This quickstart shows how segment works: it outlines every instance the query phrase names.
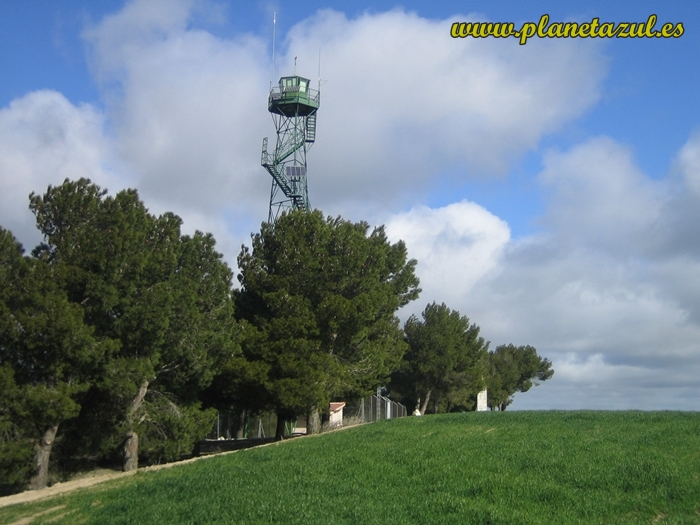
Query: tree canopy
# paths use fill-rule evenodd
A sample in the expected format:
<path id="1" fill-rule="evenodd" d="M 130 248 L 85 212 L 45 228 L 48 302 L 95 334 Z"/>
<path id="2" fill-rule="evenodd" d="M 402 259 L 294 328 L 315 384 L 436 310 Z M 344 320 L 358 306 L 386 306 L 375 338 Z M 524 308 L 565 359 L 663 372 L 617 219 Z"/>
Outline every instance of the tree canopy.
<path id="1" fill-rule="evenodd" d="M 66 420 L 76 416 L 80 408 L 76 398 L 89 387 L 89 381 L 107 351 L 113 348 L 108 341 L 99 342 L 93 336 L 93 329 L 84 323 L 81 306 L 70 302 L 58 283 L 60 268 L 50 266 L 44 258 L 35 259 L 24 257 L 22 247 L 7 230 L 0 227 L 0 367 L 5 367 L 4 376 L 8 395 L 4 400 L 4 412 L 11 415 L 13 439 L 4 438 L 5 447 L 14 446 L 16 454 L 25 440 L 32 444 L 34 458 L 31 473 L 30 487 L 35 489 L 45 487 L 47 480 L 49 459 L 58 428 Z"/>
<path id="2" fill-rule="evenodd" d="M 408 259 L 404 242 L 390 244 L 382 226 L 370 231 L 367 222 L 354 223 L 338 218 L 324 218 L 320 211 L 304 212 L 294 211 L 281 216 L 274 224 L 263 223 L 260 233 L 252 236 L 252 250 L 244 246 L 238 259 L 242 289 L 237 297 L 237 314 L 249 325 L 242 345 L 247 361 L 260 364 L 266 369 L 262 386 L 267 404 L 277 412 L 280 421 L 324 407 L 333 396 L 353 397 L 368 393 L 384 381 L 398 364 L 406 348 L 395 311 L 419 295 L 418 280 L 414 272 L 416 261 Z"/>
<path id="3" fill-rule="evenodd" d="M 198 232 L 192 237 L 180 234 L 181 219 L 170 212 L 156 217 L 149 213 L 134 190 L 120 191 L 113 197 L 85 178 L 49 188 L 43 196 L 31 194 L 29 205 L 46 240 L 32 253 L 60 272 L 60 282 L 70 302 L 83 308 L 85 322 L 99 341 L 114 341 L 114 347 L 101 363 L 101 373 L 91 386 L 90 394 L 84 397 L 80 417 L 82 430 L 104 445 L 115 446 L 124 441 L 124 470 L 136 468 L 139 452 L 138 435 L 145 432 L 152 448 L 169 457 L 184 452 L 212 416 L 198 410 L 197 393 L 212 381 L 215 363 L 238 352 L 232 297 L 231 272 L 215 250 L 213 237 Z"/>
<path id="4" fill-rule="evenodd" d="M 541 358 L 537 353 L 535 348 L 529 345 L 516 347 L 512 344 L 499 346 L 489 354 L 488 395 L 488 404 L 492 409 L 497 408 L 502 411 L 513 402 L 513 395 L 517 392 L 526 392 L 533 386 L 539 385 L 537 381 L 544 381 L 551 378 L 554 373 L 551 362 L 545 358 Z"/>
<path id="5" fill-rule="evenodd" d="M 472 398 L 484 387 L 487 370 L 487 356 L 488 344 L 479 334 L 479 327 L 457 311 L 449 309 L 444 303 L 439 305 L 433 302 L 427 305 L 422 314 L 422 320 L 412 315 L 405 323 L 404 330 L 408 348 L 400 367 L 392 377 L 391 389 L 401 394 L 402 400 L 409 404 L 420 403 L 421 414 L 425 413 L 432 399 L 435 412 L 457 409 L 471 409 L 473 403 Z"/>
<path id="6" fill-rule="evenodd" d="M 305 414 L 309 423 L 334 400 L 352 400 L 368 394 L 391 379 L 390 390 L 410 406 L 419 401 L 422 414 L 432 405 L 434 412 L 473 409 L 475 395 L 487 385 L 489 406 L 505 410 L 515 394 L 553 376 L 552 364 L 529 346 L 502 345 L 490 353 L 477 325 L 444 304 L 428 303 L 420 319 L 412 315 L 401 328 L 396 312 L 420 294 L 415 260 L 409 260 L 404 242 L 390 243 L 383 228 L 325 216 L 319 211 L 292 211 L 263 226 L 238 256 L 240 290 L 233 290 L 232 274 L 208 233 L 181 234 L 181 219 L 173 213 L 150 214 L 135 190 L 123 190 L 112 196 L 86 178 L 49 187 L 43 195 L 30 194 L 30 208 L 45 239 L 28 257 L 10 232 L 0 227 L 0 416 L 0 475 L 6 484 L 46 486 L 51 451 L 61 451 L 60 441 L 70 442 L 72 454 L 120 457 L 125 471 L 137 468 L 139 458 L 170 461 L 187 452 L 210 430 L 217 408 L 237 407 L 243 420 L 246 413 L 273 410 L 278 415 L 277 438 L 282 438 L 285 422 Z"/>

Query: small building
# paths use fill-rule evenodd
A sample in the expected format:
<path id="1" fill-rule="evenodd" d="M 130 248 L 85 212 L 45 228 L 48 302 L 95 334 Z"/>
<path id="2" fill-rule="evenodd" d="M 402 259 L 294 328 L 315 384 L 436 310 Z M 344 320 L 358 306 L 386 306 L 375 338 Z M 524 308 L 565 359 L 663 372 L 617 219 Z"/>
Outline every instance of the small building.
<path id="1" fill-rule="evenodd" d="M 330 402 L 329 427 L 335 427 L 342 426 L 343 418 L 343 410 L 346 404 L 345 402 Z"/>
<path id="2" fill-rule="evenodd" d="M 477 394 L 477 398 L 476 411 L 488 411 L 487 398 L 487 391 L 485 388 L 484 390 L 480 392 Z"/>
<path id="3" fill-rule="evenodd" d="M 342 426 L 343 418 L 343 410 L 346 404 L 345 402 L 332 402 L 329 406 L 329 412 L 327 422 L 329 427 L 333 428 Z M 297 418 L 294 428 L 292 429 L 292 433 L 296 435 L 305 434 L 307 433 L 307 417 L 303 415 Z"/>

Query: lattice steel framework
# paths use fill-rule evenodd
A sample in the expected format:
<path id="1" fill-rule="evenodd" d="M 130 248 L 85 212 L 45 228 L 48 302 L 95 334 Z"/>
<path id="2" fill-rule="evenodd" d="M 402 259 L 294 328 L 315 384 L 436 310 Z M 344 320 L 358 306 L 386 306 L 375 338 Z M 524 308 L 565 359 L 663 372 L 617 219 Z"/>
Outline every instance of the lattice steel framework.
<path id="1" fill-rule="evenodd" d="M 320 92 L 309 88 L 310 80 L 297 76 L 279 78 L 279 85 L 271 89 L 268 99 L 268 109 L 272 116 L 277 136 L 274 152 L 268 154 L 268 138 L 263 139 L 261 164 L 272 177 L 272 182 L 268 222 L 274 222 L 283 210 L 294 209 L 309 210 L 309 203 L 307 181 L 307 152 L 315 141 L 316 127 L 316 117 L 320 102 Z"/>

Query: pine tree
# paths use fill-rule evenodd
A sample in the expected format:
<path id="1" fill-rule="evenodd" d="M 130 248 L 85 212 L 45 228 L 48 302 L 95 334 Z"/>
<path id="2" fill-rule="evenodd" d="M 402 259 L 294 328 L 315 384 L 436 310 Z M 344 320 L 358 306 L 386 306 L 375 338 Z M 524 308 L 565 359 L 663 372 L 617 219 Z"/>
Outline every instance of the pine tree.
<path id="1" fill-rule="evenodd" d="M 395 311 L 419 295 L 418 280 L 414 273 L 416 260 L 408 260 L 404 242 L 390 244 L 382 226 L 370 231 L 367 222 L 354 223 L 338 218 L 324 218 L 320 211 L 306 212 L 294 211 L 280 217 L 274 224 L 263 223 L 261 231 L 252 237 L 252 250 L 244 247 L 238 259 L 242 289 L 237 298 L 237 312 L 249 325 L 243 343 L 245 357 L 265 370 L 261 386 L 267 403 L 278 415 L 277 439 L 282 437 L 284 421 L 305 414 L 309 415 L 326 407 L 331 398 L 339 396 L 349 397 L 367 394 L 384 381 L 398 364 L 406 348 Z"/>
<path id="2" fill-rule="evenodd" d="M 422 320 L 412 315 L 405 324 L 404 329 L 409 348 L 405 355 L 401 366 L 393 376 L 391 386 L 392 390 L 399 392 L 406 403 L 420 402 L 420 413 L 425 414 L 431 400 L 436 412 L 471 407 L 471 400 L 484 386 L 486 373 L 488 344 L 479 334 L 480 329 L 466 317 L 442 304 L 430 303 L 422 313 Z"/>
<path id="3" fill-rule="evenodd" d="M 116 349 L 108 353 L 88 395 L 84 396 L 79 428 L 85 437 L 101 450 L 123 444 L 123 468 L 128 471 L 137 467 L 140 450 L 139 437 L 144 435 L 151 453 L 167 460 L 184 452 L 205 434 L 215 414 L 199 410 L 198 392 L 211 382 L 216 364 L 238 352 L 237 331 L 233 313 L 231 272 L 214 248 L 214 238 L 197 232 L 193 237 L 180 235 L 181 219 L 172 213 L 155 216 L 150 214 L 134 190 L 121 191 L 112 197 L 87 179 L 50 187 L 43 196 L 31 195 L 29 205 L 46 240 L 34 252 L 35 256 L 62 270 L 61 284 L 70 302 L 82 308 L 85 321 L 99 341 L 116 341 Z"/>

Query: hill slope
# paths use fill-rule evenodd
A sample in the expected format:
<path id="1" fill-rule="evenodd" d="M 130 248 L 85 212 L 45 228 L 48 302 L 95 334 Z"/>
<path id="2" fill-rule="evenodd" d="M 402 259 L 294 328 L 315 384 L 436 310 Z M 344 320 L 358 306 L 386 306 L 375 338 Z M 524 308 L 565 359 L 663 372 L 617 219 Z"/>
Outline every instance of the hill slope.
<path id="1" fill-rule="evenodd" d="M 11 523 L 34 516 L 28 523 L 136 523 L 140 524 L 241 523 L 453 524 L 626 523 L 700 523 L 700 413 L 680 412 L 507 412 L 455 414 L 393 420 L 201 461 L 157 472 L 143 473 L 42 502 L 0 509 L 0 523 Z"/>

